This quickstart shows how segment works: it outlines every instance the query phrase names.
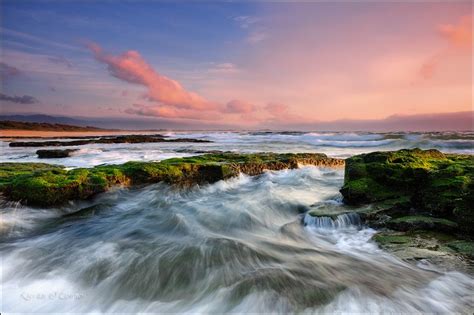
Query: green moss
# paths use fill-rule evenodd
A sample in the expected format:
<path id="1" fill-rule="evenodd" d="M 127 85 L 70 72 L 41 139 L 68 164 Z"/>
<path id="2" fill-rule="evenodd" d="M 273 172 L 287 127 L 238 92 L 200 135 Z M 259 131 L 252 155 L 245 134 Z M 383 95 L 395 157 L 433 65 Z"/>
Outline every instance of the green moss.
<path id="1" fill-rule="evenodd" d="M 404 198 L 409 200 L 409 207 L 419 212 L 426 212 L 441 218 L 454 219 L 464 230 L 470 233 L 474 233 L 474 211 L 472 206 L 474 191 L 473 183 L 474 173 L 474 157 L 470 155 L 452 154 L 444 154 L 436 150 L 427 150 L 414 149 L 388 152 L 376 152 L 354 156 L 346 160 L 346 170 L 344 184 L 341 190 L 346 203 L 356 205 L 367 203 L 382 202 Z"/>
<path id="2" fill-rule="evenodd" d="M 396 244 L 406 244 L 411 242 L 413 238 L 405 235 L 397 235 L 391 234 L 377 233 L 373 238 L 374 241 L 381 245 Z"/>
<path id="3" fill-rule="evenodd" d="M 38 171 L 55 170 L 60 170 L 64 167 L 50 164 L 40 163 L 0 163 L 0 186 L 8 184 L 15 178 L 22 175 L 26 175 L 31 174 Z"/>
<path id="4" fill-rule="evenodd" d="M 454 241 L 446 244 L 448 247 L 461 254 L 466 255 L 472 257 L 474 257 L 474 242 L 471 241 L 459 240 L 458 241 Z"/>
<path id="5" fill-rule="evenodd" d="M 246 154 L 220 153 L 222 154 L 209 154 L 193 157 L 169 159 L 159 162 L 130 162 L 120 165 L 103 165 L 88 169 L 64 170 L 61 166 L 33 163 L 6 163 L 0 164 L 0 189 L 9 199 L 22 201 L 31 205 L 49 206 L 63 203 L 69 200 L 88 198 L 98 193 L 105 191 L 114 185 L 122 185 L 145 184 L 160 182 L 164 182 L 181 185 L 189 185 L 203 183 L 210 183 L 237 175 L 240 171 L 252 175 L 260 174 L 266 169 L 273 169 L 292 168 L 300 162 L 307 164 L 327 166 L 340 166 L 343 162 L 342 160 L 329 158 L 322 154 L 276 154 L 272 153 Z"/>
<path id="6" fill-rule="evenodd" d="M 433 223 L 456 227 L 457 225 L 456 223 L 446 219 L 429 217 L 425 216 L 417 215 L 413 215 L 415 216 L 406 216 L 398 218 L 391 220 L 391 222 L 396 223 L 416 223 L 420 222 L 425 223 Z"/>

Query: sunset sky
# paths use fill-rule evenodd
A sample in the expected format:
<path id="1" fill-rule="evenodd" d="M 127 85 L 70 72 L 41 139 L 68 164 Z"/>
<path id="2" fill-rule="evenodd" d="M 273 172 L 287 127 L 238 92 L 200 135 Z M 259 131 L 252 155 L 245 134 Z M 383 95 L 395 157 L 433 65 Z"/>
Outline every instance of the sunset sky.
<path id="1" fill-rule="evenodd" d="M 337 120 L 377 120 L 392 116 L 399 117 L 439 113 L 472 112 L 472 2 L 419 2 L 355 3 L 347 2 L 325 3 L 216 2 L 104 1 L 21 1 L 1 1 L 1 37 L 2 113 L 40 113 L 52 115 L 156 120 L 158 128 L 160 122 L 172 122 L 177 126 L 192 123 L 196 126 L 228 125 L 244 128 L 277 128 L 289 125 L 308 125 Z"/>

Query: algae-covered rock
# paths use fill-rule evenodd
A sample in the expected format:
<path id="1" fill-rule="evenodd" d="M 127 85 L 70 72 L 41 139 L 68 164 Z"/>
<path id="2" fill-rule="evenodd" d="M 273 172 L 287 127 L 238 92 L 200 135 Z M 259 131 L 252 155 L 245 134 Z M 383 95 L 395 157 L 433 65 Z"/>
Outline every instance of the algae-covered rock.
<path id="1" fill-rule="evenodd" d="M 463 230 L 474 233 L 474 157 L 470 155 L 452 154 L 444 154 L 436 150 L 406 149 L 392 152 L 376 152 L 354 156 L 346 160 L 344 185 L 341 190 L 344 200 L 347 204 L 356 205 L 371 203 L 386 203 L 395 200 L 408 200 L 404 208 L 414 210 L 416 214 L 425 212 L 434 217 L 449 219 L 456 221 Z"/>
<path id="2" fill-rule="evenodd" d="M 417 215 L 411 216 L 406 216 L 393 219 L 387 222 L 387 226 L 392 229 L 400 231 L 419 230 L 432 230 L 448 232 L 453 232 L 458 228 L 458 224 L 452 221 L 446 219 L 440 218 L 435 218 L 427 216 Z"/>
<path id="3" fill-rule="evenodd" d="M 270 153 L 246 154 L 221 153 L 223 154 L 209 154 L 192 157 L 170 159 L 159 162 L 130 162 L 120 165 L 104 165 L 91 168 L 82 168 L 70 170 L 66 170 L 59 166 L 34 163 L 0 163 L 0 190 L 11 200 L 18 200 L 30 205 L 47 206 L 62 204 L 70 200 L 89 198 L 99 193 L 106 191 L 114 185 L 122 185 L 126 186 L 164 182 L 180 185 L 189 185 L 214 182 L 232 177 L 242 173 L 250 175 L 257 175 L 262 173 L 266 170 L 278 170 L 290 168 L 297 168 L 299 164 L 304 164 L 329 167 L 343 167 L 344 161 L 339 159 L 330 158 L 323 154 L 276 154 Z"/>
<path id="4" fill-rule="evenodd" d="M 465 240 L 459 240 L 451 242 L 450 242 L 446 244 L 446 246 L 463 255 L 465 255 L 473 259 L 474 259 L 474 242 Z"/>

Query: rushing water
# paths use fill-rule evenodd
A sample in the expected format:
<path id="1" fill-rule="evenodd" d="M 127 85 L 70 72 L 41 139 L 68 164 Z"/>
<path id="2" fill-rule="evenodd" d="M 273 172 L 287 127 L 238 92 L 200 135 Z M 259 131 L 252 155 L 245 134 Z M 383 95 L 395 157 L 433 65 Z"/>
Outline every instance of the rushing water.
<path id="1" fill-rule="evenodd" d="M 91 202 L 85 202 L 54 210 L 33 210 L 15 205 L 3 222 L 3 240 L 0 246 L 2 258 L 2 311 L 11 312 L 202 312 L 206 313 L 241 312 L 365 313 L 370 312 L 467 312 L 472 309 L 473 278 L 462 273 L 427 270 L 405 263 L 378 248 L 370 239 L 376 231 L 361 226 L 357 218 L 340 216 L 333 222 L 318 222 L 305 216 L 304 211 L 312 204 L 337 203 L 341 207 L 338 189 L 343 179 L 342 171 L 306 167 L 296 170 L 266 173 L 257 177 L 246 176 L 186 190 L 176 189 L 161 184 L 133 190 L 119 189 L 105 194 Z"/>
<path id="2" fill-rule="evenodd" d="M 305 213 L 314 204 L 319 208 L 345 210 L 338 191 L 343 181 L 343 171 L 310 167 L 300 169 L 266 173 L 256 177 L 245 176 L 189 189 L 180 189 L 161 184 L 134 189 L 117 189 L 101 195 L 91 201 L 77 202 L 55 209 L 32 209 L 13 203 L 3 203 L 1 207 L 0 238 L 1 272 L 1 311 L 7 314 L 15 312 L 100 313 L 105 312 L 128 313 L 144 312 L 167 313 L 278 312 L 321 313 L 473 313 L 474 279 L 469 275 L 454 271 L 444 272 L 404 262 L 379 248 L 371 239 L 376 231 L 362 225 L 356 214 L 346 214 L 328 218 L 313 218 Z M 189 155 L 194 150 L 230 150 L 242 152 L 268 151 L 285 152 L 325 152 L 333 156 L 348 156 L 359 152 L 406 147 L 438 147 L 449 152 L 473 153 L 472 134 L 307 134 L 196 133 L 168 134 L 173 137 L 205 138 L 216 142 L 205 144 L 132 144 L 85 146 L 71 158 L 51 161 L 73 167 L 138 160 L 159 160 L 167 157 Z M 4 142 L 2 161 L 39 161 L 34 154 L 36 148 L 8 148 Z"/>

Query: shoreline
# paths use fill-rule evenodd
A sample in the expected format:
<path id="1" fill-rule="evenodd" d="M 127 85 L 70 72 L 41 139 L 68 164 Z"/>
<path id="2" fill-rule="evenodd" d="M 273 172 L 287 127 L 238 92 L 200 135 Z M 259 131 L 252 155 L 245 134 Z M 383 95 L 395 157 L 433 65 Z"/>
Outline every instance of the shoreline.
<path id="1" fill-rule="evenodd" d="M 106 130 L 100 131 L 96 130 L 92 131 L 46 131 L 24 130 L 4 129 L 6 130 L 0 130 L 0 139 L 23 138 L 56 138 L 79 137 L 101 136 L 126 135 L 139 135 L 156 134 L 161 132 L 155 131 L 145 131 L 123 130 Z"/>

